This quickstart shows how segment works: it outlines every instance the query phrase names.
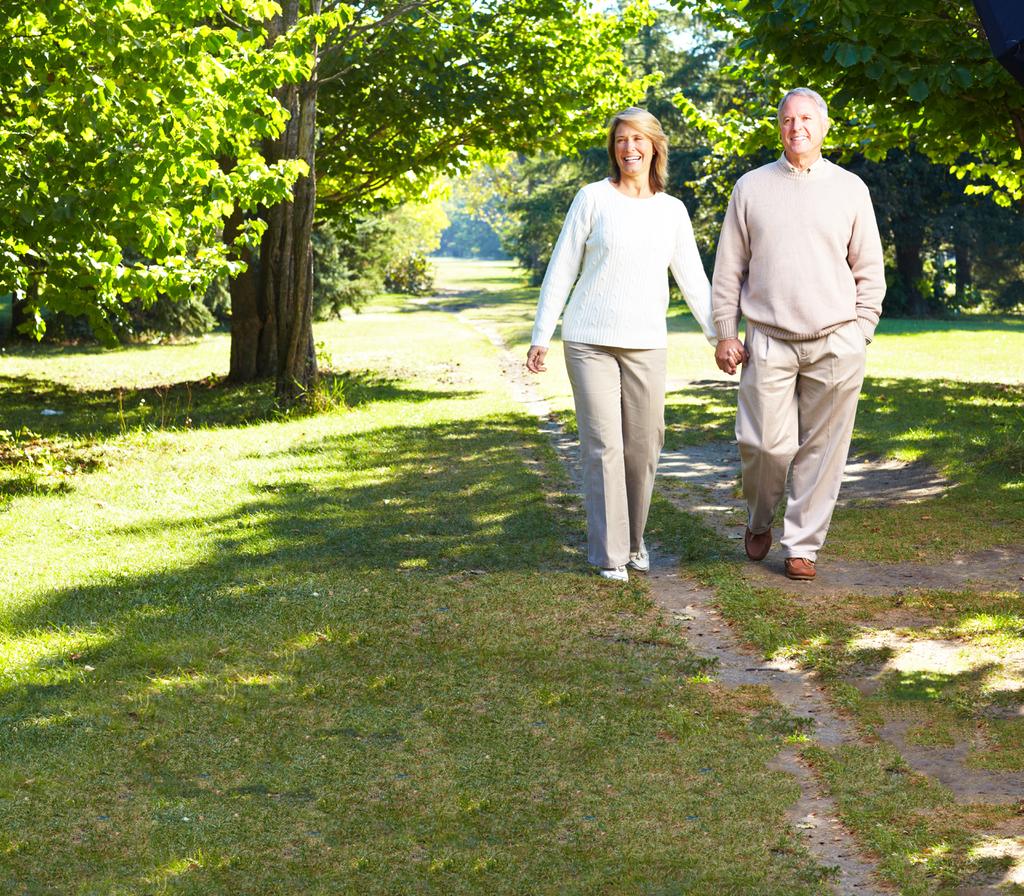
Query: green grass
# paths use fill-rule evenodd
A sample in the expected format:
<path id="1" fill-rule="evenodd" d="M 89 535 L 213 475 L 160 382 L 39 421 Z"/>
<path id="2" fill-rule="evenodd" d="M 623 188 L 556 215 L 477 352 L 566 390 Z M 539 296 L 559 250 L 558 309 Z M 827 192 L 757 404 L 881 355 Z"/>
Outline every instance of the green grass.
<path id="1" fill-rule="evenodd" d="M 1015 807 L 956 806 L 945 791 L 910 770 L 896 751 L 886 745 L 845 746 L 831 752 L 814 746 L 803 753 L 827 785 L 836 800 L 845 823 L 860 837 L 862 842 L 883 858 L 879 868 L 897 887 L 901 896 L 955 896 L 973 885 L 984 885 L 999 881 L 1012 860 L 985 856 L 982 847 L 993 838 L 982 833 L 1015 822 Z M 999 892 L 1020 893 L 1020 888 L 1012 885 Z"/>
<path id="2" fill-rule="evenodd" d="M 5 473 L 32 466 L 0 515 L 5 551 L 0 576 L 0 890 L 14 894 L 405 893 L 819 893 L 828 872 L 814 864 L 779 820 L 795 786 L 766 766 L 791 726 L 762 692 L 734 695 L 707 681 L 708 670 L 653 609 L 642 583 L 612 587 L 588 573 L 578 551 L 581 522 L 542 489 L 565 486 L 533 421 L 519 413 L 505 391 L 492 347 L 453 316 L 387 301 L 316 334 L 347 372 L 338 374 L 348 403 L 329 413 L 293 418 L 274 416 L 265 387 L 227 388 L 216 339 L 164 349 L 156 366 L 150 349 L 9 352 L 0 364 L 12 444 L 46 446 L 59 487 L 39 462 L 6 456 Z M 532 455 L 548 473 L 540 479 L 522 461 Z M 158 416 L 154 395 L 178 401 Z"/>
<path id="3" fill-rule="evenodd" d="M 9 350 L 0 357 L 6 435 L 0 437 L 0 537 L 0 892 L 36 894 L 469 893 L 818 894 L 829 880 L 780 821 L 796 787 L 765 765 L 798 726 L 760 689 L 726 690 L 653 608 L 643 582 L 612 586 L 589 575 L 580 551 L 583 527 L 549 447 L 507 395 L 494 349 L 456 316 L 385 296 L 364 311 L 316 328 L 339 404 L 332 412 L 293 418 L 275 413 L 267 386 L 226 387 L 227 341 L 221 334 L 192 344 L 124 349 Z M 918 743 L 947 743 L 967 730 L 982 732 L 971 765 L 1011 771 L 1022 767 L 1019 721 L 999 713 L 1020 700 L 1012 676 L 1024 629 L 1017 595 L 972 593 L 810 600 L 746 583 L 730 546 L 699 521 L 656 498 L 649 534 L 682 559 L 684 572 L 714 586 L 724 612 L 764 653 L 790 656 L 816 671 L 868 735 L 888 717 L 913 718 Z M 859 422 L 858 443 L 880 454 L 927 459 L 961 482 L 947 498 L 906 509 L 851 508 L 836 515 L 842 550 L 936 556 L 952 545 L 1020 543 L 1017 361 L 1022 333 L 1014 321 L 970 321 L 981 341 L 1004 335 L 1002 366 L 979 353 L 970 386 L 952 347 L 967 344 L 947 325 L 882 324 Z M 991 831 L 1013 823 L 1012 808 L 956 807 L 942 789 L 910 773 L 889 747 L 872 743 L 833 752 L 807 747 L 804 754 L 839 802 L 844 820 L 904 893 L 949 893 L 1006 863 L 980 855 Z M 687 313 L 670 319 L 670 440 L 729 438 L 734 386 L 711 370 L 710 351 Z M 889 670 L 878 693 L 866 698 L 848 684 L 849 675 L 890 658 L 861 644 L 864 632 L 894 609 L 922 614 L 931 624 L 904 637 L 957 639 L 978 660 L 964 673 Z M 443 263 L 444 305 L 493 324 L 524 357 L 536 294 L 503 263 Z M 568 422 L 572 403 L 555 344 L 542 388 Z"/>

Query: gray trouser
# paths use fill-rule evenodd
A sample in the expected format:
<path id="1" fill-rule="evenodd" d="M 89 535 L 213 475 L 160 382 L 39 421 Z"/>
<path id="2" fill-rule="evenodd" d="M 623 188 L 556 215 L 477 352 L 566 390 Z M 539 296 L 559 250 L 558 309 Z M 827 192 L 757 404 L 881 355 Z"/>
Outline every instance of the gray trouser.
<path id="1" fill-rule="evenodd" d="M 824 542 L 841 485 L 865 369 L 865 339 L 857 323 L 851 321 L 825 337 L 803 341 L 789 341 L 772 338 L 752 327 L 747 338 L 748 360 L 741 370 L 736 429 L 742 463 L 743 493 L 748 505 L 748 527 L 757 534 L 768 530 L 785 490 L 787 474 L 792 464 L 792 480 L 781 542 L 784 556 L 817 560 L 817 553 Z"/>
<path id="2" fill-rule="evenodd" d="M 584 478 L 584 490 L 588 532 L 588 561 L 602 569 L 626 565 L 630 553 L 638 551 L 648 516 L 658 460 L 664 440 L 664 413 L 666 349 L 627 349 L 565 341 L 564 354 L 574 397 Z"/>

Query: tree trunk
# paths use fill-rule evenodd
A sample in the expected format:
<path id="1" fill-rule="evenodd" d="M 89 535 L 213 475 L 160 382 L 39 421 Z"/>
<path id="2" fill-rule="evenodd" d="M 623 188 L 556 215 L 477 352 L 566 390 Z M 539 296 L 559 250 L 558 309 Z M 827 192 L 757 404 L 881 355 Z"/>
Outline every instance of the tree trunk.
<path id="1" fill-rule="evenodd" d="M 278 401 L 286 407 L 309 397 L 316 383 L 317 371 L 312 329 L 312 229 L 316 198 L 315 157 L 315 122 L 318 84 L 315 66 L 310 79 L 299 84 L 285 84 L 276 95 L 290 116 L 284 132 L 276 140 L 268 142 L 264 154 L 269 164 L 284 159 L 303 159 L 310 172 L 295 183 L 291 199 L 264 212 L 268 226 L 261 242 L 259 259 L 249 258 L 249 271 L 231 283 L 232 317 L 231 379 L 242 381 L 274 376 Z M 270 41 L 296 26 L 300 12 L 299 0 L 288 0 L 267 28 Z M 225 225 L 225 240 L 239 228 L 242 218 L 233 216 Z M 310 15 L 319 15 L 322 0 L 311 0 Z"/>
<path id="2" fill-rule="evenodd" d="M 276 393 L 279 402 L 286 406 L 308 397 L 315 385 L 317 373 L 312 330 L 312 247 L 311 238 L 316 195 L 315 160 L 315 120 L 318 84 L 315 66 L 308 81 L 297 84 L 288 84 L 280 89 L 278 98 L 290 115 L 285 131 L 272 145 L 268 161 L 287 159 L 304 159 L 310 171 L 294 185 L 292 200 L 272 208 L 269 213 L 269 226 L 262 242 L 261 265 L 265 291 L 274 309 L 277 337 Z M 283 15 L 278 18 L 283 33 L 295 26 L 299 15 L 299 0 L 288 0 L 283 5 Z M 311 0 L 310 15 L 319 15 L 321 0 Z"/>
<path id="3" fill-rule="evenodd" d="M 236 383 L 248 382 L 273 376 L 276 371 L 276 327 L 267 324 L 273 320 L 273 306 L 268 304 L 262 281 L 260 259 L 252 249 L 245 249 L 240 253 L 247 266 L 246 271 L 230 281 L 229 288 L 231 311 L 231 339 L 229 380 Z M 236 237 L 245 215 L 237 209 L 225 223 L 223 240 L 230 245 Z"/>
<path id="4" fill-rule="evenodd" d="M 955 299 L 957 307 L 965 307 L 972 302 L 968 294 L 973 284 L 972 256 L 969 243 L 958 227 L 954 235 L 955 271 Z"/>
<path id="5" fill-rule="evenodd" d="M 915 228 L 907 228 L 893 227 L 895 258 L 897 277 L 907 298 L 907 309 L 912 316 L 926 316 L 929 310 L 927 300 L 921 292 L 919 285 L 923 277 L 923 235 Z"/>

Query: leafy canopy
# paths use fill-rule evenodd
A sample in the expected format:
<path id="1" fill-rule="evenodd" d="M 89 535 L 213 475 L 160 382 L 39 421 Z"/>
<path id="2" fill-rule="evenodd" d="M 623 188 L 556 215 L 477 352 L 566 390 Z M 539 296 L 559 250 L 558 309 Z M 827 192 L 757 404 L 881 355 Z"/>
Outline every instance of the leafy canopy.
<path id="1" fill-rule="evenodd" d="M 704 20 L 736 40 L 730 68 L 737 79 L 766 90 L 777 101 L 785 89 L 803 85 L 816 89 L 828 100 L 834 124 L 828 144 L 882 160 L 890 149 L 912 147 L 933 160 L 952 166 L 958 174 L 972 179 L 971 192 L 991 192 L 1002 205 L 1023 197 L 1024 90 L 994 59 L 972 3 L 949 0 L 902 0 L 884 5 L 871 0 L 695 0 L 684 5 Z M 679 102 L 693 124 L 703 128 L 720 151 L 747 153 L 767 145 L 777 145 L 774 107 L 738 107 L 715 117 L 685 98 Z"/>
<path id="2" fill-rule="evenodd" d="M 357 8 L 351 27 L 323 47 L 319 67 L 319 124 L 322 134 L 317 153 L 319 203 L 332 214 L 377 197 L 392 202 L 418 194 L 434 178 L 466 171 L 480 156 L 506 150 L 528 153 L 577 149 L 600 135 L 610 113 L 642 98 L 646 83 L 630 76 L 623 58 L 623 43 L 652 16 L 645 0 L 630 0 L 618 15 L 609 15 L 580 0 L 430 0 L 409 5 L 401 15 L 389 20 L 389 3 L 369 3 Z"/>
<path id="3" fill-rule="evenodd" d="M 124 301 L 199 292 L 215 277 L 238 273 L 240 254 L 222 243 L 222 222 L 237 208 L 254 212 L 285 200 L 307 165 L 293 158 L 268 165 L 260 148 L 283 131 L 287 115 L 273 95 L 286 82 L 319 92 L 317 171 L 321 208 L 343 218 L 380 197 L 388 203 L 418 193 L 438 174 L 463 170 L 474 156 L 497 149 L 566 150 L 594 137 L 612 110 L 640 99 L 644 85 L 629 78 L 622 60 L 622 40 L 651 17 L 645 0 L 631 1 L 619 15 L 608 15 L 583 0 L 418 0 L 346 4 L 330 0 L 296 6 L 295 26 L 269 41 L 265 23 L 282 11 L 272 0 L 11 0 L 0 43 L 0 272 L 0 290 L 28 298 L 38 334 L 45 328 L 44 309 L 87 315 L 95 332 L 110 335 L 108 321 L 122 314 Z M 237 239 L 254 246 L 265 227 L 261 214 L 250 214 Z"/>
<path id="4" fill-rule="evenodd" d="M 281 132 L 285 114 L 271 94 L 283 80 L 305 77 L 312 65 L 307 32 L 268 47 L 261 28 L 238 24 L 272 16 L 278 6 L 267 0 L 113 0 L 101 4 L 82 0 L 13 0 L 3 30 L 0 54 L 0 260 L 0 290 L 29 296 L 38 334 L 44 329 L 43 308 L 87 315 L 96 333 L 110 335 L 107 319 L 119 316 L 122 301 L 202 290 L 213 277 L 236 268 L 221 238 L 221 222 L 236 204 L 249 208 L 282 200 L 304 167 L 291 161 L 268 166 L 257 150 L 259 141 Z M 239 237 L 250 242 L 259 236 L 256 222 Z M 232 167 L 220 163 L 225 157 L 238 160 Z"/>

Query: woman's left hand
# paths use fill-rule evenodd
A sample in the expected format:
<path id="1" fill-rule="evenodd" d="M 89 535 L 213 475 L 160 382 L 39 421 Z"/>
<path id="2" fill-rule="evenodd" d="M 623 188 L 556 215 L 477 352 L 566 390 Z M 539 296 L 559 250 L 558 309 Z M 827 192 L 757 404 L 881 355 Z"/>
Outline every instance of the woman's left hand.
<path id="1" fill-rule="evenodd" d="M 546 371 L 545 359 L 548 349 L 537 345 L 531 345 L 528 353 L 526 365 L 529 371 L 534 373 L 538 373 Z"/>

